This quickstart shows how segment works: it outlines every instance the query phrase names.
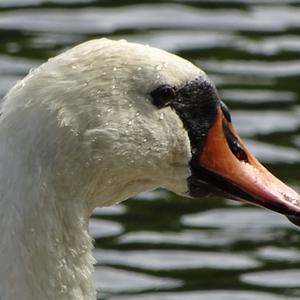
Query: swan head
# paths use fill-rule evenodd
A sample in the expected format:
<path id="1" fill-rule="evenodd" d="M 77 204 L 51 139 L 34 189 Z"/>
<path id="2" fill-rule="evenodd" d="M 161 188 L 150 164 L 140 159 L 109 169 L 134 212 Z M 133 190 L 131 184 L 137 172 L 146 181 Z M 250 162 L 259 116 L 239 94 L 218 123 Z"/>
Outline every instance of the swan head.
<path id="1" fill-rule="evenodd" d="M 300 196 L 268 172 L 255 158 L 238 135 L 233 125 L 228 108 L 221 100 L 214 85 L 203 71 L 184 59 L 159 49 L 123 41 L 114 41 L 102 39 L 87 42 L 71 49 L 54 58 L 34 71 L 11 92 L 17 94 L 22 88 L 22 94 L 42 93 L 42 102 L 38 106 L 46 107 L 46 111 L 56 115 L 58 127 L 64 130 L 60 141 L 67 146 L 60 150 L 64 169 L 68 176 L 71 168 L 76 169 L 76 180 L 71 176 L 72 185 L 77 185 L 85 181 L 92 206 L 107 205 L 124 200 L 137 192 L 161 186 L 180 194 L 191 197 L 198 198 L 208 194 L 221 194 L 233 199 L 245 201 L 274 210 L 287 216 L 296 223 L 300 213 Z M 29 98 L 26 108 L 38 105 L 32 99 L 41 99 L 40 94 Z M 9 110 L 12 104 L 4 105 L 4 109 Z"/>

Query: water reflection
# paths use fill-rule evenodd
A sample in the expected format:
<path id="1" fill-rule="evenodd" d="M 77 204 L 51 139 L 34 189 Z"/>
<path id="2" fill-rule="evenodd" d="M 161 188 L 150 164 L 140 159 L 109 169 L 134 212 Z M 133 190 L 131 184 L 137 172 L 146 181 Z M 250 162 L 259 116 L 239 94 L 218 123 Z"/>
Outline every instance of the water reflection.
<path id="1" fill-rule="evenodd" d="M 122 233 L 123 232 L 123 228 L 119 223 L 110 221 L 96 219 L 92 218 L 90 221 L 89 226 L 89 231 L 92 237 L 96 239 L 112 236 L 118 235 Z"/>
<path id="2" fill-rule="evenodd" d="M 283 300 L 282 296 L 270 293 L 257 292 L 249 291 L 235 291 L 222 290 L 218 291 L 214 291 L 192 292 L 188 292 L 166 293 L 159 293 L 147 294 L 139 296 L 129 296 L 113 297 L 109 299 L 114 300 L 138 300 L 140 296 L 145 300 L 183 300 L 187 299 L 192 300 L 208 300 L 206 299 L 215 300 L 258 300 L 256 299 L 263 300 Z M 288 300 L 294 300 L 299 299 L 296 297 L 289 297 Z"/>
<path id="3" fill-rule="evenodd" d="M 297 94 L 295 93 L 284 91 L 277 91 L 277 92 L 269 90 L 263 90 L 245 89 L 241 90 L 237 89 L 223 89 L 221 92 L 221 98 L 226 101 L 238 102 L 242 102 L 251 105 L 262 105 L 278 103 L 291 103 L 296 102 L 297 98 Z"/>
<path id="4" fill-rule="evenodd" d="M 244 76 L 255 76 L 271 78 L 278 78 L 292 76 L 300 76 L 300 62 L 299 60 L 275 62 L 262 62 L 253 60 L 251 61 L 233 60 L 231 61 L 227 60 L 223 62 L 211 60 L 203 62 L 201 61 L 204 68 L 208 71 L 216 73 L 228 74 L 232 74 Z"/>
<path id="5" fill-rule="evenodd" d="M 258 159 L 263 161 L 266 163 L 299 163 L 300 161 L 300 152 L 299 150 L 287 147 L 276 146 L 269 144 L 251 140 L 246 140 L 247 144 L 251 150 L 255 155 Z"/>
<path id="6" fill-rule="evenodd" d="M 119 239 L 120 244 L 147 244 L 155 246 L 160 245 L 172 245 L 173 247 L 196 246 L 206 248 L 213 248 L 229 246 L 239 241 L 251 241 L 255 242 L 264 241 L 271 241 L 278 236 L 278 233 L 271 233 L 266 230 L 253 230 L 252 228 L 243 230 L 234 228 L 227 228 L 223 229 L 221 228 L 218 230 L 183 230 L 180 232 L 170 232 L 166 233 L 150 232 L 140 231 L 142 232 L 134 232 L 123 235 Z"/>
<path id="7" fill-rule="evenodd" d="M 293 107 L 293 111 L 270 111 L 272 110 L 265 111 L 235 111 L 233 118 L 235 125 L 242 136 L 252 136 L 260 134 L 264 135 L 273 133 L 278 132 L 287 132 L 296 131 L 300 125 L 300 112 L 299 107 Z"/>
<path id="8" fill-rule="evenodd" d="M 99 262 L 103 264 L 112 264 L 148 270 L 155 270 L 170 271 L 172 270 L 205 268 L 214 269 L 225 269 L 233 270 L 242 269 L 242 270 L 254 268 L 260 266 L 259 262 L 251 258 L 246 255 L 214 252 L 204 252 L 196 251 L 198 252 L 173 250 L 158 250 L 136 251 L 111 251 L 95 250 L 94 255 Z"/>
<path id="9" fill-rule="evenodd" d="M 275 261 L 292 262 L 290 263 L 296 262 L 300 262 L 300 253 L 299 249 L 293 248 L 281 248 L 277 247 L 267 246 L 268 247 L 263 247 L 256 252 L 255 256 L 264 260 L 271 260 Z"/>
<path id="10" fill-rule="evenodd" d="M 180 287 L 183 284 L 178 280 L 158 277 L 151 275 L 119 269 L 108 267 L 100 266 L 102 267 L 96 267 L 94 277 L 97 289 L 103 293 L 112 293 L 110 292 L 119 293 L 127 293 L 129 292 L 134 293 L 143 291 L 147 290 L 160 289 L 167 289 Z"/>
<path id="11" fill-rule="evenodd" d="M 267 287 L 284 288 L 295 288 L 300 286 L 300 269 L 293 270 L 291 269 L 289 270 L 274 270 L 266 272 L 262 272 L 246 273 L 241 276 L 241 281 L 247 283 L 255 285 Z"/>
<path id="12" fill-rule="evenodd" d="M 212 209 L 208 211 L 200 213 L 190 215 L 186 215 L 182 217 L 182 223 L 189 226 L 222 228 L 247 229 L 253 230 L 257 229 L 262 230 L 268 230 L 272 231 L 276 228 L 289 228 L 290 224 L 289 223 L 284 216 L 276 215 L 275 218 L 275 213 L 257 208 L 225 208 L 223 209 Z"/>

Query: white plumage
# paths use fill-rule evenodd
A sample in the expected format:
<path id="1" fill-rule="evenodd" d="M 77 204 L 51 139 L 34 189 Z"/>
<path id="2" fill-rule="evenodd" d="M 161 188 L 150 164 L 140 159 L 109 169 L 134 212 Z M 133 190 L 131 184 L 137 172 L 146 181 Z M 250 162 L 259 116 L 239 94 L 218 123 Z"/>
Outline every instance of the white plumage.
<path id="1" fill-rule="evenodd" d="M 202 71 L 184 59 L 151 47 L 119 41 L 100 39 L 84 43 L 52 59 L 33 71 L 10 91 L 4 100 L 0 122 L 0 223 L 1 234 L 0 245 L 0 300 L 7 300 L 61 300 L 95 299 L 95 292 L 92 281 L 93 259 L 91 254 L 92 244 L 88 232 L 88 221 L 93 208 L 117 203 L 139 192 L 161 186 L 179 193 L 186 193 L 186 179 L 190 172 L 188 166 L 191 155 L 189 138 L 177 114 L 168 107 L 159 110 L 150 103 L 149 94 L 156 86 L 166 83 L 179 87 L 199 76 L 206 76 Z"/>

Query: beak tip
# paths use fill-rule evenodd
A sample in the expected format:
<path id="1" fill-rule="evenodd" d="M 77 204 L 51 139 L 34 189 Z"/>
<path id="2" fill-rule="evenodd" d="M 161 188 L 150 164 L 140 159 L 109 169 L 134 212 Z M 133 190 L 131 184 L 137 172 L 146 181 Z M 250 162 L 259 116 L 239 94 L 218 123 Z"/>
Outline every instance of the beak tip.
<path id="1" fill-rule="evenodd" d="M 252 203 L 256 205 L 261 206 L 285 215 L 291 222 L 300 227 L 300 195 L 273 175 L 262 165 L 257 160 L 251 153 L 243 142 L 238 136 L 231 123 L 224 121 L 224 117 L 222 111 L 220 110 L 213 124 L 208 131 L 205 143 L 197 160 L 197 175 L 201 182 L 205 182 L 212 185 L 231 196 L 231 198 Z"/>
<path id="2" fill-rule="evenodd" d="M 296 192 L 293 190 L 289 188 L 290 192 L 289 193 L 281 192 L 280 193 L 283 198 L 283 201 L 287 203 L 288 207 L 292 210 L 295 216 L 299 216 L 300 218 L 300 195 Z"/>

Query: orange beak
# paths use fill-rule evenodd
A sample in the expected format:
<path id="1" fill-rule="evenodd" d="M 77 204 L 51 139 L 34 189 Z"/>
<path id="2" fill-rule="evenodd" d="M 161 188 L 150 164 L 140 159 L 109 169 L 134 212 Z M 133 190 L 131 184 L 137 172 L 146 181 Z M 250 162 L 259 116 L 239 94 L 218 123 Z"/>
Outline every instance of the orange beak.
<path id="1" fill-rule="evenodd" d="M 285 215 L 294 223 L 300 226 L 300 195 L 286 185 L 274 176 L 264 167 L 260 164 L 247 148 L 243 142 L 239 137 L 231 122 L 226 120 L 221 109 L 218 109 L 217 115 L 215 120 L 208 132 L 206 142 L 198 158 L 198 165 L 202 174 L 200 178 L 209 184 L 213 185 L 226 194 L 231 198 L 246 201 L 261 206 L 265 207 Z"/>

